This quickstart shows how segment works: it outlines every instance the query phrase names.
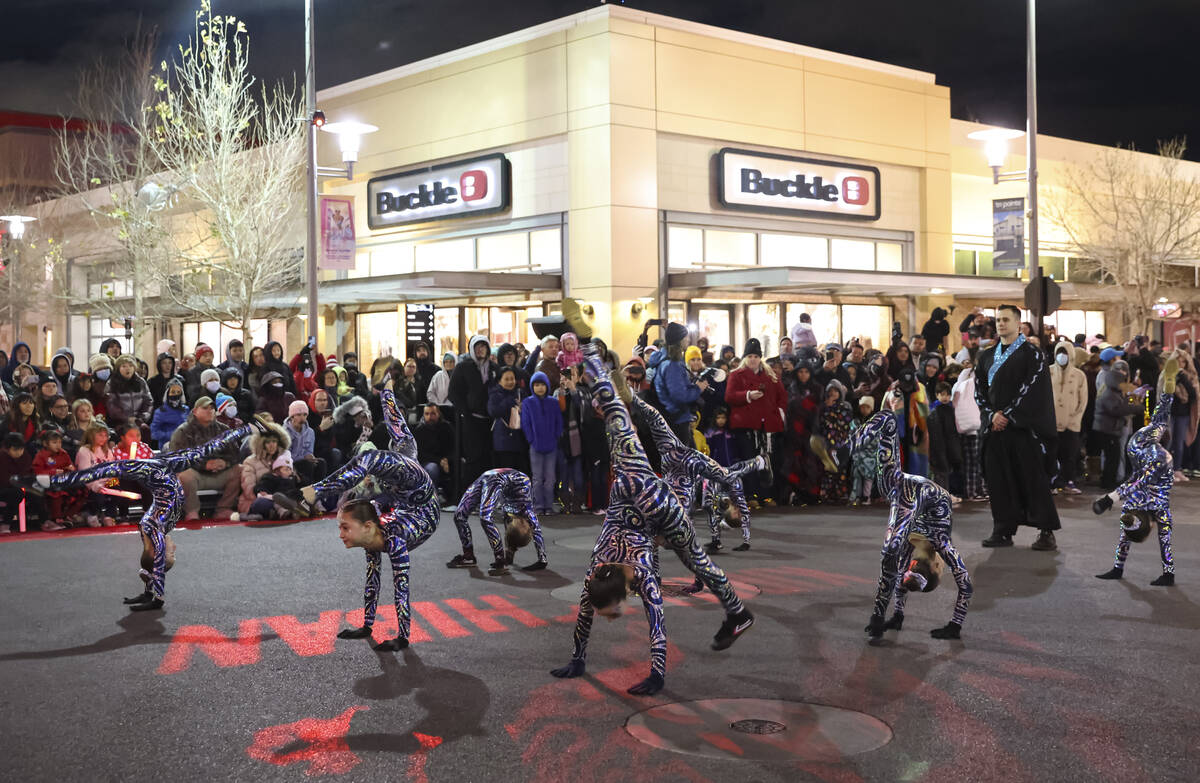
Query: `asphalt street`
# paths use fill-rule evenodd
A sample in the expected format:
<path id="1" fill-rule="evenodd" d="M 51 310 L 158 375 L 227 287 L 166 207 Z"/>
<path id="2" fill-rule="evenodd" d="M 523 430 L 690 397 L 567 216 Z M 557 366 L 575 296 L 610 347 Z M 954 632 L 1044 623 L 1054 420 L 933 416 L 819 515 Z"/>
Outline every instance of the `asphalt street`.
<path id="1" fill-rule="evenodd" d="M 177 532 L 178 564 L 168 575 L 166 610 L 130 615 L 119 599 L 137 591 L 138 536 L 129 530 L 0 542 L 2 737 L 4 777 L 9 780 L 189 780 L 654 781 L 914 781 L 923 780 L 1098 781 L 1194 780 L 1198 693 L 1200 490 L 1185 484 L 1175 489 L 1177 587 L 1150 587 L 1159 570 L 1156 540 L 1133 546 L 1124 582 L 1094 579 L 1111 565 L 1117 516 L 1093 517 L 1088 496 L 1058 500 L 1064 524 L 1057 553 L 1031 552 L 1034 530 L 1022 530 L 1013 549 L 982 549 L 991 521 L 985 506 L 970 503 L 956 512 L 954 536 L 974 579 L 975 593 L 961 641 L 936 641 L 927 634 L 951 617 L 954 582 L 909 599 L 905 628 L 872 645 L 864 633 L 878 576 L 886 507 L 777 509 L 755 516 L 752 550 L 718 557 L 758 618 L 754 627 L 727 652 L 708 649 L 723 616 L 711 597 L 683 597 L 674 588 L 689 581 L 675 557 L 664 557 L 668 672 L 666 689 L 650 699 L 624 693 L 648 671 L 647 623 L 636 605 L 616 622 L 596 621 L 585 678 L 557 681 L 547 673 L 569 659 L 578 587 L 599 522 L 592 516 L 547 518 L 548 571 L 502 575 L 443 567 L 459 547 L 450 514 L 412 558 L 413 645 L 403 652 L 377 653 L 363 640 L 335 640 L 336 631 L 361 620 L 363 552 L 343 550 L 330 519 L 275 526 L 224 525 Z M 394 614 L 382 610 L 378 632 L 394 631 Z M 381 608 L 391 606 L 391 583 L 385 572 Z M 518 565 L 533 561 L 530 548 L 518 554 Z"/>

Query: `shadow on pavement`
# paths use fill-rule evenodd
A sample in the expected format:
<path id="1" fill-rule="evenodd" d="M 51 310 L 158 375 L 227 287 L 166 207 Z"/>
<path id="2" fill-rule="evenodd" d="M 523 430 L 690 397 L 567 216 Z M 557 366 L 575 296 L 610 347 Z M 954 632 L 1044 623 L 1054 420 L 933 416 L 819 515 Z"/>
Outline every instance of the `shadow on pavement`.
<path id="1" fill-rule="evenodd" d="M 1119 581 L 1132 599 L 1142 602 L 1150 607 L 1151 615 L 1147 618 L 1132 617 L 1113 614 L 1100 615 L 1102 619 L 1107 619 L 1193 630 L 1200 630 L 1200 622 L 1197 618 L 1197 605 L 1181 592 L 1174 588 L 1152 587 L 1144 587 L 1130 582 L 1130 578 L 1127 576 Z"/>
<path id="2" fill-rule="evenodd" d="M 992 608 L 998 599 L 1016 599 L 1032 597 L 1046 592 L 1058 577 L 1061 556 L 1061 552 L 1041 552 L 1031 551 L 1026 547 L 1016 546 L 1011 548 L 991 549 L 985 559 L 973 562 L 974 558 L 967 558 L 969 571 L 975 590 L 970 607 L 973 612 Z"/>

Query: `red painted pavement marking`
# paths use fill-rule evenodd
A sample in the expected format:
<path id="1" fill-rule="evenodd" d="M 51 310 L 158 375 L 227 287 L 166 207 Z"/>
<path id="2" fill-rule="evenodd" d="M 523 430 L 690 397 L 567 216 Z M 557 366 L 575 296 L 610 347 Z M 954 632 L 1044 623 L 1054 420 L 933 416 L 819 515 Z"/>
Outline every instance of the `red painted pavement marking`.
<path id="1" fill-rule="evenodd" d="M 189 668 L 193 653 L 197 650 L 202 651 L 217 667 L 232 667 L 253 664 L 260 661 L 261 625 L 257 618 L 240 622 L 237 640 L 232 640 L 211 626 L 197 625 L 183 626 L 175 633 L 158 669 L 158 674 L 174 674 Z"/>
<path id="2" fill-rule="evenodd" d="M 729 738 L 719 734 L 707 732 L 703 732 L 697 736 L 706 741 L 715 747 L 738 756 L 743 756 L 744 752 L 742 748 Z"/>
<path id="3" fill-rule="evenodd" d="M 472 635 L 471 631 L 464 627 L 444 612 L 433 602 L 412 602 L 412 608 L 414 612 L 421 615 L 438 633 L 447 638 L 458 638 Z"/>
<path id="4" fill-rule="evenodd" d="M 397 637 L 399 629 L 395 606 L 390 604 L 379 607 L 373 629 L 372 638 L 376 643 Z M 412 644 L 431 641 L 433 638 L 415 619 L 410 617 L 410 631 L 408 641 Z M 346 613 L 346 620 L 349 625 L 356 627 L 362 627 L 366 611 L 362 609 L 356 609 Z"/>
<path id="5" fill-rule="evenodd" d="M 548 622 L 518 607 L 507 599 L 494 595 L 482 595 L 479 600 L 494 608 L 491 609 L 478 609 L 466 599 L 444 599 L 445 603 L 481 630 L 491 633 L 509 631 L 508 627 L 496 621 L 496 617 L 507 617 L 516 621 L 529 628 L 547 627 Z"/>
<path id="6" fill-rule="evenodd" d="M 336 638 L 344 613 L 339 610 L 321 612 L 317 621 L 310 623 L 302 623 L 294 616 L 288 615 L 264 618 L 264 620 L 292 650 L 302 657 L 307 657 L 331 654 L 334 650 Z"/>
<path id="7" fill-rule="evenodd" d="M 357 705 L 349 708 L 333 719 L 304 718 L 296 722 L 268 727 L 255 732 L 253 742 L 246 752 L 251 758 L 280 766 L 302 763 L 307 763 L 306 774 L 310 776 L 329 774 L 345 774 L 361 763 L 359 757 L 349 749 L 346 741 L 351 719 L 356 712 L 368 710 L 366 705 Z M 277 750 L 298 741 L 308 743 L 308 747 L 281 755 Z"/>

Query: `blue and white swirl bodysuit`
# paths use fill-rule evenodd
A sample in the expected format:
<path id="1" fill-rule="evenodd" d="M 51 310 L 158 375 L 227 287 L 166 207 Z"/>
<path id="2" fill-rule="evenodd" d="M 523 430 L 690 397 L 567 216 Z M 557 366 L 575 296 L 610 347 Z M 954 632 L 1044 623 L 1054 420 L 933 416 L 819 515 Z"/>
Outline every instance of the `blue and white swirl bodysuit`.
<path id="1" fill-rule="evenodd" d="M 460 539 L 465 554 L 473 554 L 473 542 L 468 522 L 471 512 L 478 510 L 481 524 L 497 562 L 502 563 L 505 557 L 504 544 L 496 524 L 498 516 L 505 514 L 525 517 L 529 520 L 538 562 L 548 562 L 541 528 L 532 503 L 530 478 L 525 474 L 513 468 L 500 468 L 486 471 L 466 490 L 455 511 L 454 520 Z"/>

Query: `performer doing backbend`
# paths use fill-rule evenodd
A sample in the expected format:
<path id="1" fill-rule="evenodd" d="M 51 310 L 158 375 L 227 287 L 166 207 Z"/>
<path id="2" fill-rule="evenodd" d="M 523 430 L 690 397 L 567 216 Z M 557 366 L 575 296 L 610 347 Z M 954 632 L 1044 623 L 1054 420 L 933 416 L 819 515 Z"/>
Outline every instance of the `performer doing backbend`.
<path id="1" fill-rule="evenodd" d="M 654 474 L 624 405 L 620 401 L 594 346 L 589 344 L 584 347 L 584 369 L 594 377 L 594 398 L 605 419 L 614 478 L 605 522 L 597 541 L 582 593 L 574 637 L 574 650 L 570 664 L 550 672 L 557 677 L 576 677 L 584 674 L 587 643 L 595 611 L 611 619 L 620 615 L 620 605 L 631 590 L 642 597 L 651 631 L 651 674 L 628 691 L 632 694 L 647 695 L 658 692 L 664 685 L 666 643 L 663 629 L 655 541 L 658 537 L 676 551 L 682 561 L 702 578 L 724 606 L 727 616 L 712 643 L 712 649 L 725 650 L 753 624 L 753 615 L 742 605 L 720 568 L 712 564 L 701 548 L 679 502 L 666 483 Z"/>
<path id="2" fill-rule="evenodd" d="M 169 535 L 183 514 L 185 495 L 183 487 L 176 474 L 195 467 L 256 431 L 266 432 L 266 424 L 256 416 L 248 425 L 227 432 L 201 446 L 163 454 L 147 459 L 104 462 L 87 469 L 46 476 L 42 475 L 13 477 L 13 483 L 35 493 L 83 485 L 98 480 L 116 479 L 130 481 L 141 485 L 150 492 L 151 502 L 139 522 L 143 547 L 139 575 L 146 587 L 141 595 L 124 599 L 132 611 L 144 611 L 162 608 L 165 594 L 165 573 L 173 566 L 175 546 Z"/>
<path id="3" fill-rule="evenodd" d="M 366 479 L 373 485 L 356 491 L 364 496 L 338 502 L 339 535 L 347 548 L 361 547 L 366 550 L 367 573 L 364 595 L 364 623 L 362 628 L 339 631 L 338 638 L 364 638 L 370 636 L 375 619 L 380 582 L 381 553 L 387 551 L 392 566 L 399 633 L 397 638 L 381 643 L 375 649 L 394 650 L 407 648 L 410 624 L 409 593 L 408 588 L 409 552 L 429 538 L 436 529 L 441 514 L 431 478 L 417 462 L 394 451 L 367 451 L 325 479 L 302 489 L 304 498 L 297 506 L 302 513 L 311 514 L 317 498 L 341 497 Z"/>
<path id="4" fill-rule="evenodd" d="M 537 554 L 537 561 L 522 570 L 531 571 L 545 569 L 548 563 L 540 525 L 532 504 L 530 478 L 525 474 L 512 468 L 500 468 L 486 471 L 466 490 L 456 509 L 454 519 L 463 550 L 445 565 L 452 568 L 470 567 L 476 565 L 468 517 L 473 511 L 478 510 L 482 527 L 495 556 L 493 568 L 504 569 L 506 565 L 512 564 L 516 550 L 533 541 Z M 496 524 L 499 518 L 504 520 L 505 535 L 502 543 Z M 505 543 L 509 551 L 505 555 Z"/>
<path id="5" fill-rule="evenodd" d="M 881 574 L 872 615 L 866 629 L 872 638 L 881 638 L 885 629 L 901 629 L 906 595 L 909 590 L 931 591 L 938 585 L 941 564 L 932 556 L 936 553 L 950 567 L 958 588 L 952 619 L 943 627 L 931 631 L 931 636 L 940 639 L 958 639 L 973 590 L 967 569 L 951 540 L 951 501 L 947 492 L 927 478 L 903 473 L 900 468 L 897 440 L 897 426 L 894 414 L 886 410 L 874 415 L 852 435 L 851 449 L 873 448 L 877 436 L 879 453 L 878 466 L 879 490 L 890 500 L 891 509 L 885 542 L 882 552 Z M 897 608 L 891 619 L 885 622 L 885 614 L 894 593 Z"/>
<path id="6" fill-rule="evenodd" d="M 1126 450 L 1133 467 L 1130 477 L 1114 491 L 1097 499 L 1092 506 L 1095 513 L 1101 514 L 1110 509 L 1118 498 L 1122 501 L 1119 538 L 1113 568 L 1097 577 L 1101 579 L 1121 579 L 1131 542 L 1142 542 L 1148 537 L 1152 522 L 1157 523 L 1162 567 L 1162 574 L 1149 584 L 1156 586 L 1174 586 L 1174 565 L 1171 544 L 1172 521 L 1169 496 L 1173 485 L 1174 471 L 1171 454 L 1161 445 L 1160 440 L 1168 428 L 1178 372 L 1178 361 L 1173 355 L 1167 361 L 1162 372 L 1163 389 L 1148 425 L 1138 430 L 1130 439 Z"/>

